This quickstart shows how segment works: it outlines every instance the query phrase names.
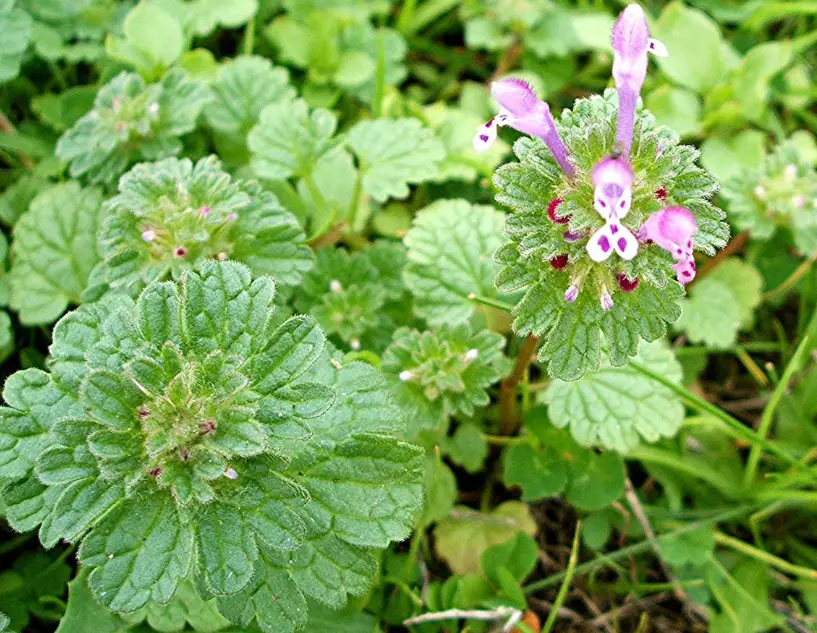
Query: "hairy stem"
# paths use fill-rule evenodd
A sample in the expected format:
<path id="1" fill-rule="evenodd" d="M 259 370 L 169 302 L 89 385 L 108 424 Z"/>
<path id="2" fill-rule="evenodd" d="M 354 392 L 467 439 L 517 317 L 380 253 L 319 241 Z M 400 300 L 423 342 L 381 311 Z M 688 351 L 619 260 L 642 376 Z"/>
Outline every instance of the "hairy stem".
<path id="1" fill-rule="evenodd" d="M 512 370 L 508 377 L 501 382 L 500 389 L 500 434 L 505 436 L 512 435 L 517 431 L 519 424 L 517 409 L 517 386 L 521 381 L 534 357 L 540 341 L 539 337 L 528 335 L 520 349 Z"/>

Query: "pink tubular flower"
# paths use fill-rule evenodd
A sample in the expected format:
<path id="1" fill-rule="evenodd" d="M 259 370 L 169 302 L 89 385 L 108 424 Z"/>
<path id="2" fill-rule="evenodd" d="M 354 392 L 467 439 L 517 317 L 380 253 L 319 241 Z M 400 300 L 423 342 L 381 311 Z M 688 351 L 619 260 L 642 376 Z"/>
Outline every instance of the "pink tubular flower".
<path id="1" fill-rule="evenodd" d="M 488 150 L 497 138 L 497 126 L 509 126 L 523 133 L 540 138 L 544 141 L 567 176 L 572 178 L 576 170 L 569 159 L 568 152 L 557 132 L 548 104 L 538 99 L 527 82 L 514 78 L 507 78 L 492 83 L 491 90 L 494 97 L 500 105 L 500 111 L 498 115 L 478 128 L 473 140 L 474 149 L 479 152 Z"/>
<path id="2" fill-rule="evenodd" d="M 618 90 L 619 100 L 618 126 L 616 139 L 626 154 L 629 154 L 632 141 L 636 103 L 646 75 L 649 51 L 658 56 L 664 56 L 668 54 L 666 47 L 659 41 L 651 38 L 645 15 L 640 6 L 636 4 L 629 4 L 622 13 L 613 28 L 612 43 L 614 51 L 613 76 Z"/>
<path id="3" fill-rule="evenodd" d="M 587 244 L 586 249 L 591 259 L 596 262 L 606 261 L 614 251 L 625 260 L 633 260 L 638 250 L 638 243 L 635 236 L 619 221 L 629 213 L 632 200 L 632 187 L 634 175 L 629 165 L 620 158 L 605 158 L 595 166 L 592 176 L 595 187 L 594 196 L 594 207 L 605 221 L 605 225 L 593 234 Z"/>
<path id="4" fill-rule="evenodd" d="M 651 241 L 670 252 L 676 262 L 675 268 L 678 280 L 682 284 L 688 283 L 694 279 L 696 272 L 696 268 L 693 256 L 693 241 L 692 237 L 697 230 L 697 225 L 693 214 L 687 209 L 683 207 L 669 207 L 651 215 L 642 226 L 639 232 L 639 238 L 646 241 Z"/>

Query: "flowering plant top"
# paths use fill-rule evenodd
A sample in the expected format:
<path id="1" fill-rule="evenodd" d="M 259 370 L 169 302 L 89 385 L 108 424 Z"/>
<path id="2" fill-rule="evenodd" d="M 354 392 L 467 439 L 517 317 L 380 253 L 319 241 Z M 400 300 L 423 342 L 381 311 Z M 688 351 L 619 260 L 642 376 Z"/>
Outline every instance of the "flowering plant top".
<path id="1" fill-rule="evenodd" d="M 644 13 L 638 5 L 628 5 L 613 29 L 615 91 L 607 90 L 604 95 L 579 100 L 556 121 L 525 81 L 504 79 L 492 84 L 492 93 L 500 105 L 499 115 L 478 129 L 473 142 L 477 150 L 491 146 L 498 126 L 510 126 L 535 138 L 521 138 L 513 147 L 519 162 L 502 166 L 494 176 L 498 200 L 510 209 L 504 229 L 508 242 L 495 253 L 500 265 L 496 285 L 501 293 L 525 291 L 514 310 L 516 333 L 544 337 L 538 356 L 553 377 L 571 381 L 599 366 L 604 348 L 613 365 L 622 365 L 637 352 L 639 339 L 656 340 L 679 315 L 683 286 L 695 278 L 694 250 L 711 255 L 725 244 L 730 233 L 722 211 L 708 201 L 719 187 L 714 177 L 695 164 L 700 152 L 679 142 L 678 134 L 658 124 L 649 112 L 637 109 L 638 98 L 646 73 L 649 53 L 667 55 L 664 45 L 651 38 Z"/>

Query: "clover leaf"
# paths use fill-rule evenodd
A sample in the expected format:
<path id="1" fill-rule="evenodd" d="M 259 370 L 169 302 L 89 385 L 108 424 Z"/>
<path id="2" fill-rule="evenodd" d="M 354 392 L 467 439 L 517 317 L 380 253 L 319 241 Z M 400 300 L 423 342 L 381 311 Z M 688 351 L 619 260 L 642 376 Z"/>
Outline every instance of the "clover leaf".
<path id="1" fill-rule="evenodd" d="M 294 317 L 277 326 L 273 311 L 274 284 L 267 276 L 253 279 L 247 267 L 235 262 L 203 262 L 199 272 L 185 271 L 177 281 L 149 283 L 136 302 L 118 292 L 66 316 L 55 328 L 51 373 L 28 369 L 10 377 L 3 395 L 10 406 L 0 410 L 0 442 L 4 475 L 10 482 L 2 492 L 11 517 L 28 508 L 27 524 L 41 522 L 40 537 L 47 546 L 61 539 L 79 543 L 79 561 L 91 571 L 87 580 L 96 598 L 111 609 L 127 613 L 168 603 L 189 580 L 203 599 L 218 598 L 218 610 L 243 626 L 253 620 L 266 633 L 298 630 L 307 621 L 305 596 L 342 607 L 348 593 L 359 595 L 367 589 L 375 569 L 371 551 L 407 536 L 422 505 L 424 458 L 420 449 L 398 440 L 401 418 L 387 401 L 388 385 L 376 369 L 338 362 L 327 354 L 323 332 L 310 317 Z M 367 398 L 368 408 L 358 408 L 361 397 Z M 32 489 L 15 497 L 17 488 Z"/>

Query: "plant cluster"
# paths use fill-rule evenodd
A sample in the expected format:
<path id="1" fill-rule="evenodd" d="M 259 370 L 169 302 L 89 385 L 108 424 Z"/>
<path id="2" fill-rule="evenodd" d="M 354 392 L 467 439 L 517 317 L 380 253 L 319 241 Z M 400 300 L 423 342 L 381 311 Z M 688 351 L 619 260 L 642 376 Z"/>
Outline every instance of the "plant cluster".
<path id="1" fill-rule="evenodd" d="M 813 75 L 817 26 L 810 3 L 679 0 L 663 5 L 514 0 L 0 0 L 0 359 L 4 383 L 0 425 L 0 633 L 492 633 L 548 633 L 587 630 L 753 633 L 817 630 L 817 558 L 810 512 L 816 491 L 817 186 Z"/>

